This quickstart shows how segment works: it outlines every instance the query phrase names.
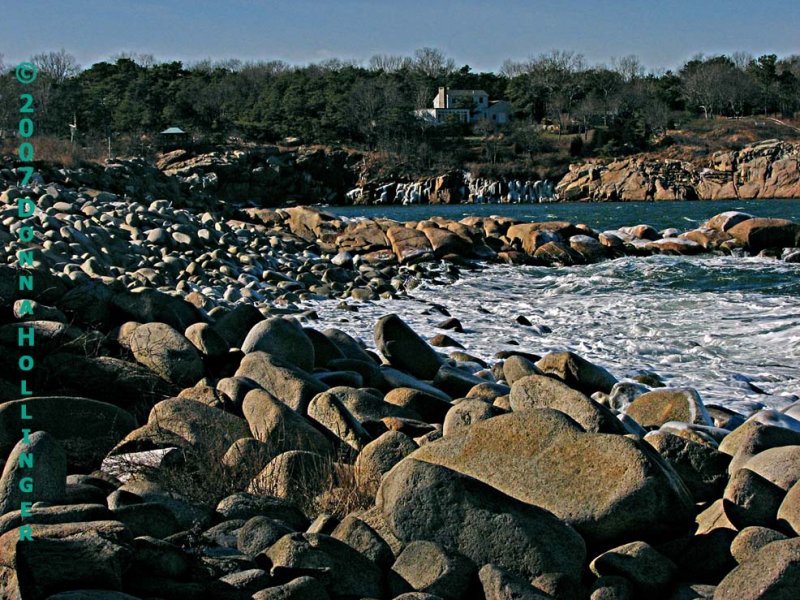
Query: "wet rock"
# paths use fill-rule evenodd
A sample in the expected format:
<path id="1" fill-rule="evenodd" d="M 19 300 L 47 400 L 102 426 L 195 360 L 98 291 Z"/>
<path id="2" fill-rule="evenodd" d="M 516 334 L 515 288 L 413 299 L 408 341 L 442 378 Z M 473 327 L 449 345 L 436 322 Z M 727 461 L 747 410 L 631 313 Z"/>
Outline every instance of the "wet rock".
<path id="1" fill-rule="evenodd" d="M 658 427 L 670 421 L 679 421 L 707 425 L 711 425 L 711 420 L 698 393 L 693 388 L 660 388 L 638 396 L 626 409 L 626 414 L 645 428 Z"/>
<path id="2" fill-rule="evenodd" d="M 569 386 L 586 394 L 590 395 L 597 391 L 609 393 L 617 381 L 606 369 L 594 364 L 571 352 L 549 353 L 536 362 L 536 365 L 543 373 L 557 377 Z"/>
<path id="3" fill-rule="evenodd" d="M 441 360 L 434 350 L 396 315 L 392 314 L 383 317 L 377 321 L 374 331 L 375 342 L 378 349 L 391 365 L 422 379 L 433 380 L 441 365 Z"/>
<path id="4" fill-rule="evenodd" d="M 752 218 L 743 221 L 731 227 L 728 231 L 733 237 L 747 245 L 751 252 L 756 253 L 767 248 L 779 248 L 795 246 L 797 231 L 797 225 L 787 219 L 763 218 Z"/>

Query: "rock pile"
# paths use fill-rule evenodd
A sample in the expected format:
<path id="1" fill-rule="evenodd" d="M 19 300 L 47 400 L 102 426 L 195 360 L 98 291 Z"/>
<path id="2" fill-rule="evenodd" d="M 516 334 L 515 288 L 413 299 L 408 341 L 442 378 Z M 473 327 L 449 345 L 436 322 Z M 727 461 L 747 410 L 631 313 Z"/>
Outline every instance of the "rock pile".
<path id="1" fill-rule="evenodd" d="M 754 199 L 759 198 L 800 198 L 800 145 L 769 139 L 738 151 L 722 151 L 714 153 L 704 165 L 682 161 L 660 160 L 644 156 L 620 159 L 607 164 L 600 162 L 572 165 L 569 172 L 555 187 L 560 200 L 614 201 Z"/>
<path id="2" fill-rule="evenodd" d="M 417 277 L 448 281 L 468 258 L 573 264 L 632 254 L 750 251 L 775 256 L 798 245 L 796 224 L 737 213 L 720 214 L 694 232 L 667 236 L 643 225 L 607 233 L 569 223 L 519 223 L 496 217 L 402 223 L 386 220 L 348 222 L 309 208 L 245 210 L 233 220 L 155 200 L 149 203 L 43 183 L 30 190 L 6 189 L 0 197 L 0 461 L 0 598 L 128 598 L 198 599 L 341 598 L 490 598 L 790 598 L 800 577 L 800 405 L 742 416 L 705 403 L 695 390 L 659 388 L 624 380 L 572 353 L 510 354 L 491 368 L 461 352 L 445 355 L 429 345 L 396 314 L 378 320 L 370 347 L 337 329 L 315 330 L 295 303 L 306 297 L 376 298 L 400 294 Z M 17 289 L 17 226 L 34 230 L 33 292 Z M 16 377 L 19 331 L 34 331 L 32 397 L 22 397 Z M 23 517 L 20 507 L 24 452 L 35 455 L 32 514 Z M 15 200 L 26 192 L 39 199 L 35 215 L 19 220 Z M 19 541 L 19 526 L 31 525 L 33 541 Z M 463 325 L 453 318 L 445 324 L 456 338 Z M 29 422 L 34 429 L 26 442 L 19 433 Z M 23 402 L 32 421 L 20 420 Z"/>

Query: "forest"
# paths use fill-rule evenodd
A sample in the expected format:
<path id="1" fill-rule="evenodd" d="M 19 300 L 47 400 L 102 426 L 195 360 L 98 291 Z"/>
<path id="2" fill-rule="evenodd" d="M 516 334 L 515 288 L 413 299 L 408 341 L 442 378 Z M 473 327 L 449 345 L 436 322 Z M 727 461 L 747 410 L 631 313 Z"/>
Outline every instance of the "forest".
<path id="1" fill-rule="evenodd" d="M 162 62 L 147 54 L 125 54 L 82 68 L 67 50 L 44 52 L 31 58 L 40 71 L 31 91 L 36 99 L 38 135 L 66 140 L 79 148 L 112 146 L 119 152 L 146 154 L 153 149 L 159 131 L 175 125 L 207 144 L 275 143 L 293 136 L 306 144 L 322 144 L 371 151 L 401 162 L 410 170 L 425 171 L 477 160 L 489 164 L 512 160 L 533 160 L 562 143 L 569 155 L 621 156 L 671 142 L 665 132 L 686 121 L 768 115 L 790 120 L 800 109 L 800 55 L 781 57 L 771 54 L 755 57 L 745 53 L 694 57 L 676 70 L 649 70 L 633 55 L 611 60 L 609 64 L 590 65 L 581 54 L 555 49 L 522 61 L 507 60 L 497 72 L 476 72 L 433 48 L 420 48 L 411 56 L 376 55 L 365 62 L 337 60 L 299 66 L 276 61 L 205 60 L 186 65 L 176 61 Z M 438 87 L 485 90 L 491 98 L 510 101 L 514 119 L 500 129 L 488 123 L 433 126 L 416 118 L 413 110 L 430 106 Z M 0 136 L 8 138 L 16 128 L 19 90 L 12 67 L 0 59 Z"/>

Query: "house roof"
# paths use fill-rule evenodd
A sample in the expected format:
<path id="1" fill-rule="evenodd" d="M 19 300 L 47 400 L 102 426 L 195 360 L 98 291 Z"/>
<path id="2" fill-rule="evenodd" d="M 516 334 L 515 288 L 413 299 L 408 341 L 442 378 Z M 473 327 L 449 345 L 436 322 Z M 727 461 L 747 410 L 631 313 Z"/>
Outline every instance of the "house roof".
<path id="1" fill-rule="evenodd" d="M 471 90 L 451 89 L 447 90 L 448 95 L 452 95 L 456 96 L 461 95 L 471 95 L 469 96 L 483 95 L 488 96 L 487 92 L 483 90 Z"/>
<path id="2" fill-rule="evenodd" d="M 185 134 L 186 132 L 181 129 L 177 127 L 171 127 L 159 133 L 164 134 Z"/>

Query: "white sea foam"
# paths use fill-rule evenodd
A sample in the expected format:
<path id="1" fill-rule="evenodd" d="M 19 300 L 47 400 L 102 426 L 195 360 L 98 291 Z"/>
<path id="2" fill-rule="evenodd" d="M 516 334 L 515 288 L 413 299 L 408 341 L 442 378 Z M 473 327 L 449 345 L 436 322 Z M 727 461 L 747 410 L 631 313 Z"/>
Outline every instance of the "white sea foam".
<path id="1" fill-rule="evenodd" d="M 540 353 L 570 349 L 610 369 L 620 378 L 643 369 L 655 371 L 671 385 L 696 387 L 707 403 L 719 403 L 745 412 L 761 405 L 780 409 L 800 396 L 800 267 L 776 261 L 725 257 L 686 258 L 661 256 L 645 258 L 625 258 L 593 265 L 559 269 L 531 267 L 495 266 L 464 274 L 454 285 L 442 286 L 424 284 L 412 292 L 413 299 L 366 303 L 357 314 L 336 310 L 336 300 L 314 304 L 324 326 L 336 326 L 365 340 L 372 347 L 372 327 L 379 316 L 396 311 L 425 337 L 437 333 L 435 325 L 445 318 L 430 307 L 438 303 L 463 322 L 466 333 L 453 335 L 471 353 L 489 360 L 496 351 L 516 349 Z M 551 330 L 517 325 L 515 318 L 522 314 L 536 325 L 546 325 Z"/>

